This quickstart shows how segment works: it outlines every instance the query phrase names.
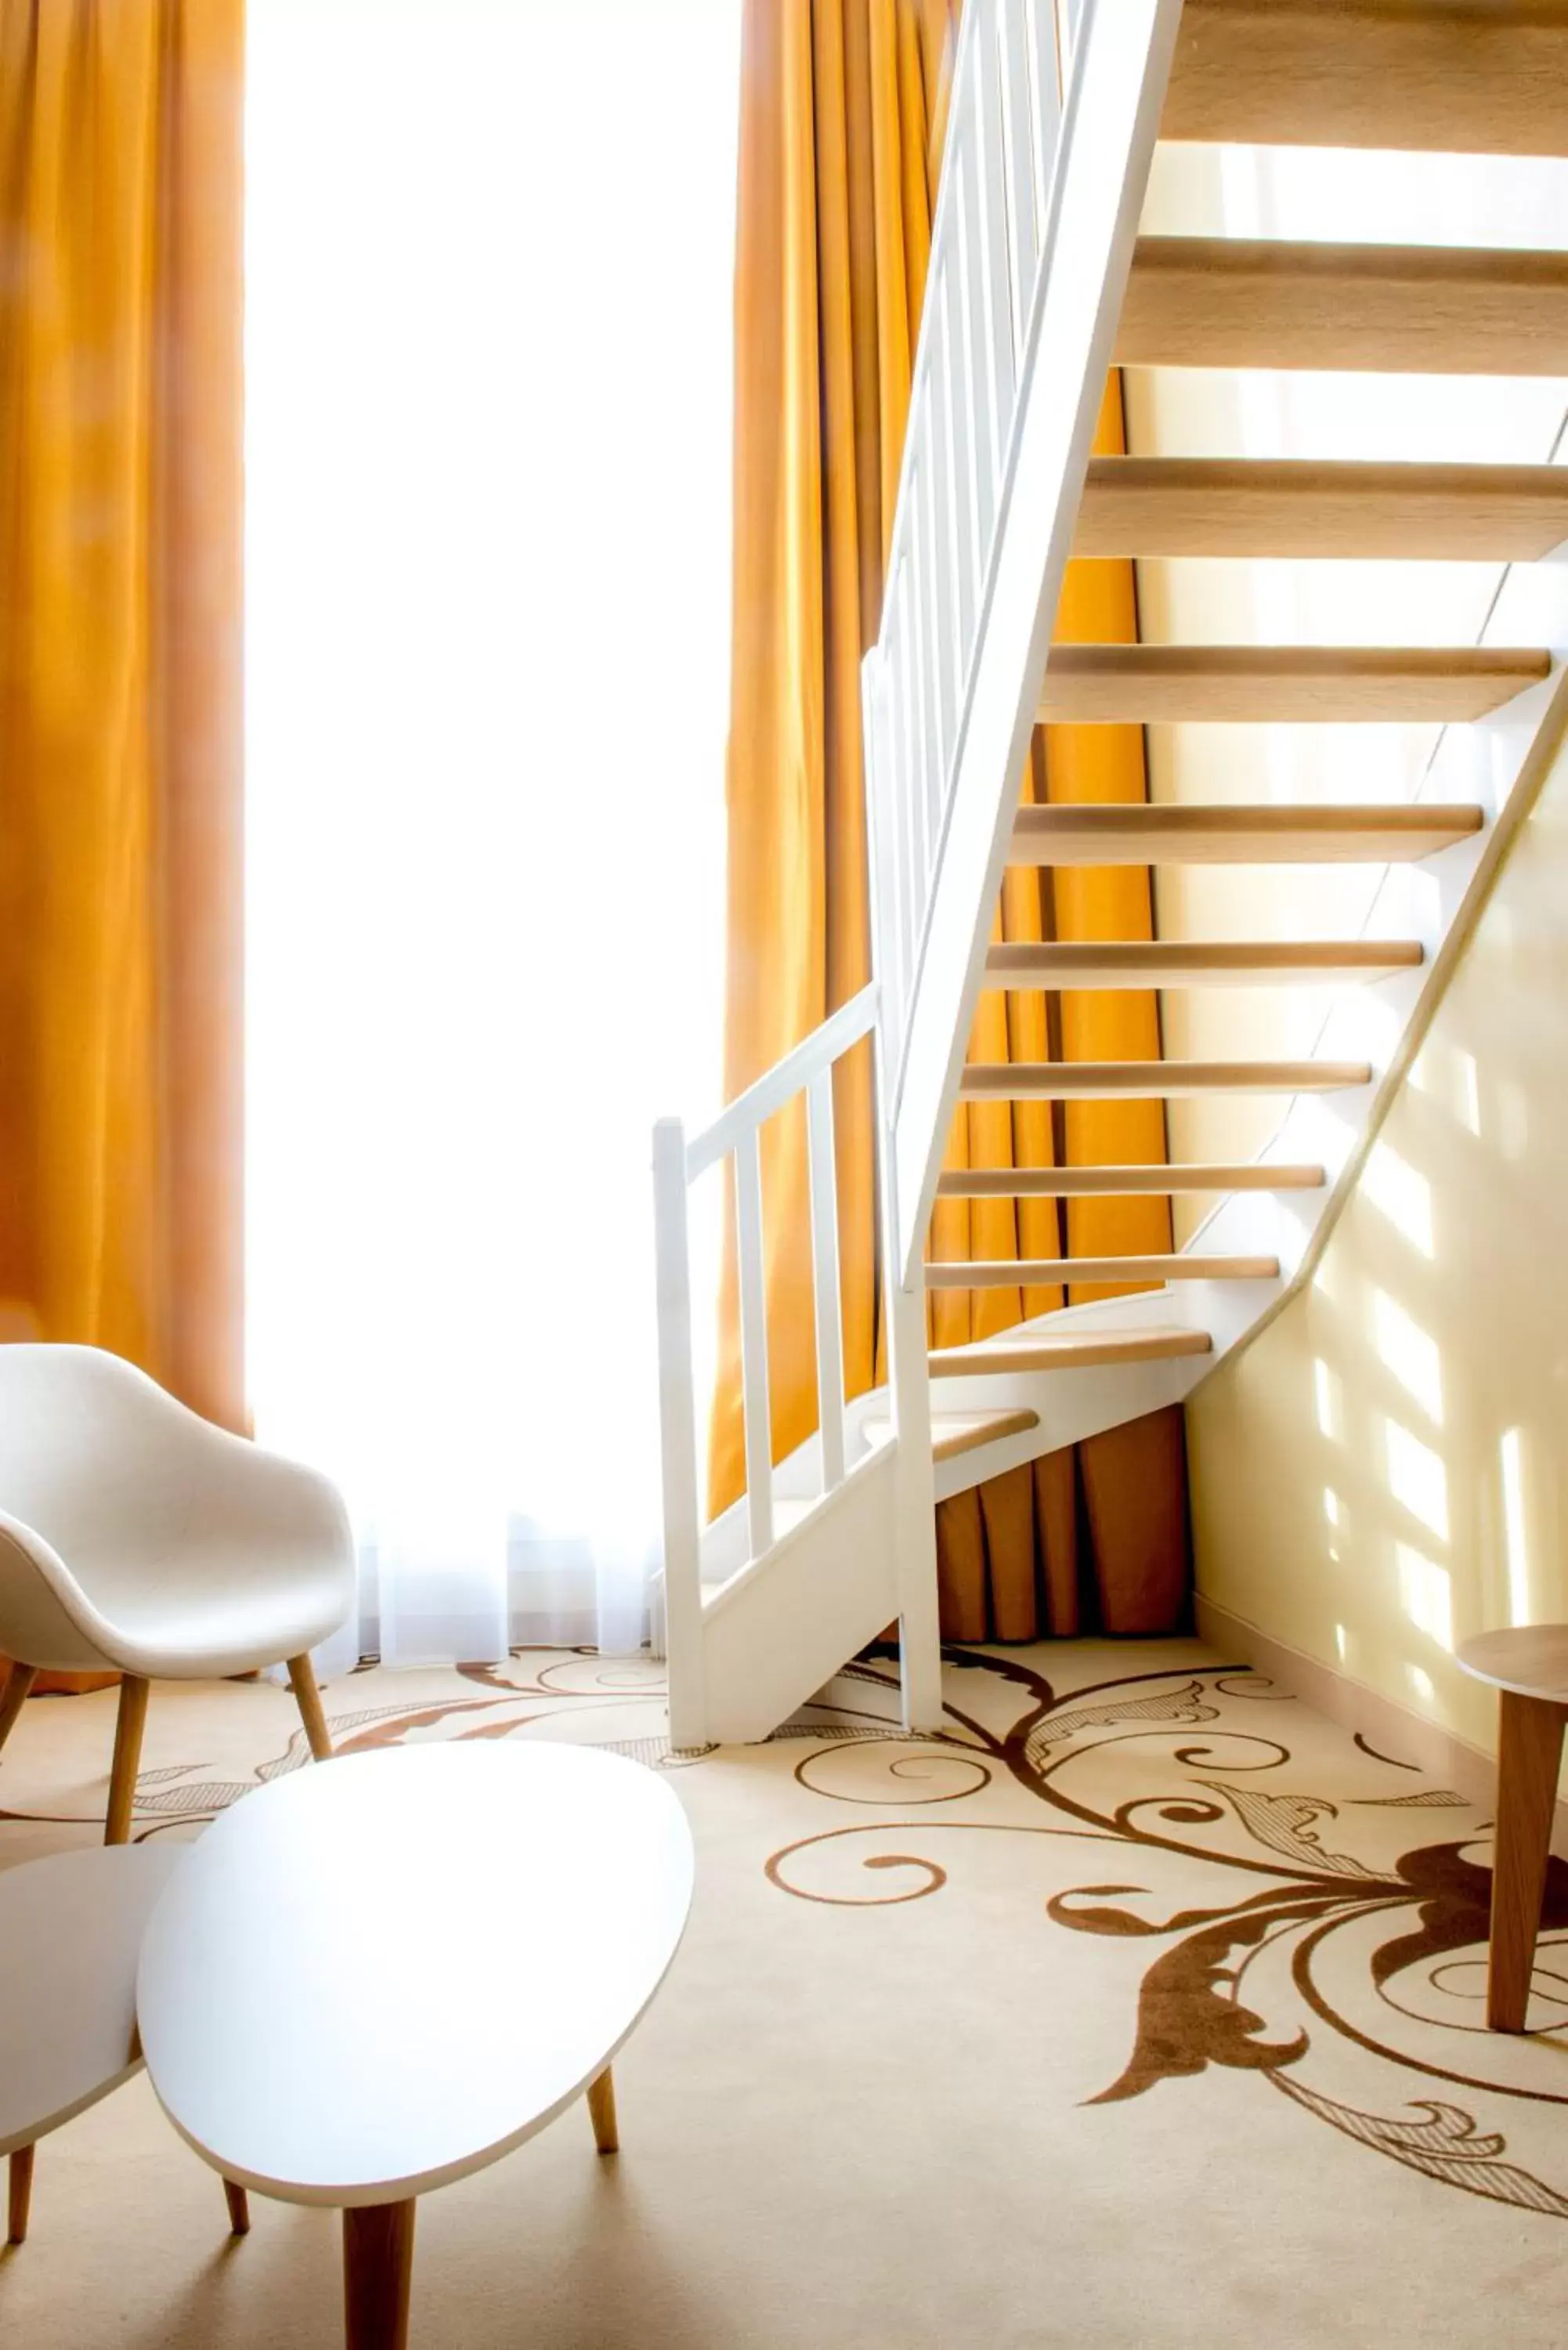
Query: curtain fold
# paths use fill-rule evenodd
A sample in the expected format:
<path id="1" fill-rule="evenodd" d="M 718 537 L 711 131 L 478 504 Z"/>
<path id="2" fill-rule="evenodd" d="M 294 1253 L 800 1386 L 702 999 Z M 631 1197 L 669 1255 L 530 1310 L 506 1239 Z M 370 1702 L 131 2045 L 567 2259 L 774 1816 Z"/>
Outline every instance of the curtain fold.
<path id="1" fill-rule="evenodd" d="M 242 0 L 117 0 L 110 7 L 37 0 L 0 9 L 0 1334 L 97 1343 L 126 1355 L 214 1420 L 243 1426 L 241 1169 L 241 195 Z"/>
<path id="2" fill-rule="evenodd" d="M 745 0 L 737 240 L 735 490 L 725 1084 L 732 1098 L 863 983 L 869 969 L 857 671 L 877 631 L 929 246 L 959 0 Z M 1179 1412 L 1053 1456 L 939 1507 L 943 1623 L 950 1637 L 1026 1638 L 1048 1629 L 1162 1629 L 1179 1617 L 1186 1581 L 1186 1506 Z M 782 1459 L 816 1427 L 805 1141 L 799 1105 L 763 1129 L 763 1163 L 774 1456 Z M 931 1254 L 950 1261 L 1168 1246 L 1166 1201 L 1005 1201 L 945 1199 L 932 1220 Z M 963 1105 L 953 1122 L 946 1164 L 997 1168 L 1165 1158 L 1159 1105 L 986 1104 Z M 994 1060 L 1158 1056 L 1158 1000 L 1109 993 L 983 996 L 970 1057 Z M 859 1055 L 838 1072 L 839 1192 L 846 1382 L 852 1396 L 874 1384 L 878 1361 L 873 1123 L 868 1058 Z M 1030 869 L 1008 872 L 997 922 L 1009 940 L 1150 936 L 1148 876 L 1113 869 L 1054 877 Z M 1075 727 L 1037 733 L 1024 790 L 1040 800 L 1145 797 L 1142 731 Z M 709 1503 L 717 1513 L 744 1489 L 733 1218 L 726 1230 Z M 1132 566 L 1072 565 L 1057 625 L 1064 637 L 1137 637 Z M 1058 1290 L 938 1292 L 931 1304 L 934 1343 L 962 1344 L 1065 1302 Z M 1121 447 L 1119 385 L 1112 380 L 1101 426 L 1101 448 Z"/>
<path id="3" fill-rule="evenodd" d="M 212 1419 L 243 1428 L 241 1128 L 241 123 L 244 0 L 10 0 L 0 11 L 0 1337 L 92 1342 L 128 1356 Z"/>

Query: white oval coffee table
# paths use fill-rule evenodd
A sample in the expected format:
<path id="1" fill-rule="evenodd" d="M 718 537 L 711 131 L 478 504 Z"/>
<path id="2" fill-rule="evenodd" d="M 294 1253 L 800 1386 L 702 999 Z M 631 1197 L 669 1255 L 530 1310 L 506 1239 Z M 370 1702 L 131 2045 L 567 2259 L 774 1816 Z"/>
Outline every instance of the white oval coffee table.
<path id="1" fill-rule="evenodd" d="M 175 2128 L 224 2177 L 280 2199 L 343 2208 L 347 2337 L 352 2350 L 400 2350 L 407 2337 L 415 2198 L 496 2161 L 587 2091 L 601 2151 L 616 2147 L 610 2062 L 652 1999 L 678 1948 L 690 1907 L 693 1868 L 691 1830 L 671 1788 L 644 1766 L 587 1746 L 515 1742 L 421 1746 L 337 1760 L 248 1794 L 206 1831 L 158 1904 L 142 1943 L 137 2007 L 149 2076 Z"/>

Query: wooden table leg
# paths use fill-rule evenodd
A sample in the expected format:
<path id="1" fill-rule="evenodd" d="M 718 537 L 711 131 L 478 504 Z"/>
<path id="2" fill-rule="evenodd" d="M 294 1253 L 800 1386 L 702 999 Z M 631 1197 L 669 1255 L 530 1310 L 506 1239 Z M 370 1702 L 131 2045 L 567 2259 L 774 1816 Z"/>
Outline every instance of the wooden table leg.
<path id="1" fill-rule="evenodd" d="M 28 2222 L 35 2149 L 33 2144 L 14 2150 L 9 2157 L 8 2178 L 8 2213 L 7 2243 L 19 2246 L 26 2240 Z"/>
<path id="2" fill-rule="evenodd" d="M 588 2087 L 587 2096 L 597 2149 L 602 2154 L 618 2151 L 618 2137 L 612 2068 L 607 2067 Z"/>
<path id="3" fill-rule="evenodd" d="M 1501 1691 L 1497 1810 L 1492 1886 L 1487 2022 L 1493 2030 L 1518 2033 L 1524 2029 L 1544 1887 L 1567 1710 L 1562 1703 Z"/>
<path id="4" fill-rule="evenodd" d="M 346 2210 L 343 2214 L 345 2299 L 345 2338 L 348 2350 L 406 2350 L 409 2337 L 409 2316 L 416 2203 L 410 2200 Z"/>
<path id="5" fill-rule="evenodd" d="M 247 2191 L 244 2187 L 225 2178 L 223 2181 L 227 2206 L 231 2232 L 235 2235 L 243 2235 L 249 2232 L 250 2220 Z"/>

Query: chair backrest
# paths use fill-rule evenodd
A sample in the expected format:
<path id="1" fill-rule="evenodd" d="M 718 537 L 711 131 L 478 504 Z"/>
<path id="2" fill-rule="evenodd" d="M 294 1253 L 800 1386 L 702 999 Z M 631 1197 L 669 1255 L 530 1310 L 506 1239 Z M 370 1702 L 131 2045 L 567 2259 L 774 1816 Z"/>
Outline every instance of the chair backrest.
<path id="1" fill-rule="evenodd" d="M 154 1381 L 118 1356 L 86 1347 L 19 1343 L 0 1345 L 0 1510 L 38 1534 L 68 1565 L 156 1544 L 177 1524 L 190 1488 L 191 1452 L 182 1440 L 188 1416 Z"/>

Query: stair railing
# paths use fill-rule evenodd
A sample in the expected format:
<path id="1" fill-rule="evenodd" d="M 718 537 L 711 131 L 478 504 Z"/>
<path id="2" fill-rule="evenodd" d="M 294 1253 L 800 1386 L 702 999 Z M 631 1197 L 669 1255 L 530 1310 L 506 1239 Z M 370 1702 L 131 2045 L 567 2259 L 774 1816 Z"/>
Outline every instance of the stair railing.
<path id="1" fill-rule="evenodd" d="M 847 1473 L 840 1291 L 833 1074 L 836 1065 L 877 1027 L 879 988 L 874 982 L 845 1004 L 788 1055 L 732 1101 L 707 1128 L 689 1139 L 677 1118 L 657 1122 L 653 1140 L 658 1340 L 663 1484 L 664 1610 L 672 1744 L 687 1749 L 704 1742 L 706 1712 L 701 1633 L 701 1532 L 692 1338 L 689 1193 L 693 1182 L 725 1159 L 732 1168 L 739 1302 L 749 1559 L 763 1558 L 775 1540 L 761 1144 L 763 1126 L 804 1094 L 805 1101 L 822 1491 L 833 1492 Z"/>
<path id="2" fill-rule="evenodd" d="M 867 654 L 863 682 L 875 919 L 888 1066 L 896 1277 L 914 1284 L 981 972 L 1023 767 L 1038 708 L 1054 612 L 1108 368 L 1182 0 L 965 0 L 878 643 Z"/>

